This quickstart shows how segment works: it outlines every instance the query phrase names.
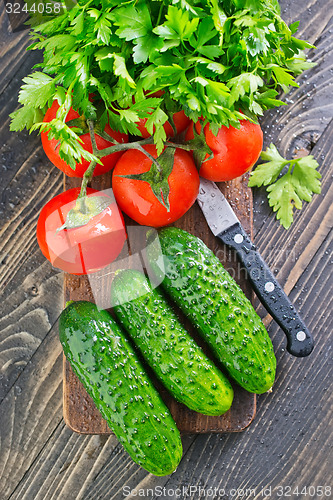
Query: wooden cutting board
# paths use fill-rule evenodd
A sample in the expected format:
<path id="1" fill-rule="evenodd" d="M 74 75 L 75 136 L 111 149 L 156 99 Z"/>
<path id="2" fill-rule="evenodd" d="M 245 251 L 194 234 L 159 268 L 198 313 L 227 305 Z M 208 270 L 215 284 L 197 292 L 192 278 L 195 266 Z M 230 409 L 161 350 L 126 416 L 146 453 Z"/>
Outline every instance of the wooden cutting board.
<path id="1" fill-rule="evenodd" d="M 184 433 L 231 432 L 241 431 L 249 425 L 255 416 L 256 406 L 256 396 L 247 392 L 234 383 L 234 399 L 231 409 L 223 415 L 218 417 L 206 416 L 190 410 L 173 399 L 158 382 L 157 387 L 170 410 L 180 431 Z M 64 420 L 73 431 L 83 434 L 111 434 L 112 432 L 82 385 L 73 372 L 68 362 L 64 356 L 63 407 Z M 252 290 L 245 276 L 245 272 L 237 261 L 234 253 L 219 243 L 210 231 L 197 203 L 178 221 L 174 225 L 186 230 L 202 239 L 221 261 L 242 288 L 247 297 L 252 298 Z M 233 207 L 247 233 L 252 234 L 252 200 L 251 191 L 247 186 L 247 177 L 226 183 L 222 183 L 218 185 Z M 69 300 L 86 300 L 94 302 L 94 296 L 87 277 L 65 274 L 64 283 L 64 295 L 65 303 Z M 111 175 L 103 175 L 94 179 L 91 186 L 96 189 L 105 189 L 110 187 Z M 64 182 L 65 189 L 80 186 L 80 179 L 72 178 L 66 178 Z M 183 318 L 186 326 L 196 339 L 200 342 L 195 333 L 187 321 Z M 134 225 L 131 219 L 125 218 L 126 224 Z M 203 345 L 204 350 L 210 356 L 209 350 Z M 102 290 L 107 289 L 101 283 Z"/>

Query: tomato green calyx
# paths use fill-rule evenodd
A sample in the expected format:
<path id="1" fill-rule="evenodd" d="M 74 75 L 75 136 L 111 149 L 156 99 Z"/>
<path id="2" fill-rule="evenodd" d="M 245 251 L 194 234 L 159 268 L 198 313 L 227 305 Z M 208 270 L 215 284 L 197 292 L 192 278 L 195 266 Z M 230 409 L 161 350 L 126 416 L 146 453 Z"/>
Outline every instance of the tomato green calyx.
<path id="1" fill-rule="evenodd" d="M 98 215 L 106 209 L 112 202 L 111 198 L 104 196 L 93 196 L 89 197 L 85 196 L 86 197 L 80 197 L 77 199 L 75 207 L 68 212 L 65 223 L 60 227 L 56 231 L 56 233 L 66 229 L 73 229 L 82 226 L 86 225 L 94 216 Z"/>
<path id="2" fill-rule="evenodd" d="M 153 158 L 149 153 L 142 148 L 142 152 L 152 159 L 152 164 L 149 171 L 138 174 L 126 175 L 122 175 L 118 177 L 124 177 L 130 179 L 143 181 L 149 183 L 150 186 L 154 194 L 158 200 L 167 210 L 169 213 L 170 209 L 169 196 L 170 188 L 168 180 L 173 169 L 176 146 L 168 146 L 157 159 Z"/>
<path id="3" fill-rule="evenodd" d="M 207 144 L 204 132 L 204 127 L 202 124 L 201 128 L 200 133 L 198 133 L 195 126 L 193 126 L 193 130 L 194 138 L 186 142 L 186 144 L 191 151 L 193 151 L 193 158 L 196 166 L 199 172 L 203 162 L 212 159 L 214 155 L 210 148 Z M 207 154 L 210 155 L 206 158 Z"/>

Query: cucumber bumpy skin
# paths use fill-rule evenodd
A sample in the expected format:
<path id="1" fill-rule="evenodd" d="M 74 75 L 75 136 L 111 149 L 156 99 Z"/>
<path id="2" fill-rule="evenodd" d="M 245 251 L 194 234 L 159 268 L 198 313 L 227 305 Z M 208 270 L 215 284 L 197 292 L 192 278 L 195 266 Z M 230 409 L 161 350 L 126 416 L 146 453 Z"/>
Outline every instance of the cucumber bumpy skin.
<path id="1" fill-rule="evenodd" d="M 146 373 L 134 350 L 121 329 L 107 311 L 100 310 L 90 302 L 80 301 L 72 303 L 62 312 L 59 322 L 60 339 L 65 354 L 73 369 L 120 442 L 133 460 L 149 472 L 157 476 L 169 475 L 177 468 L 182 456 L 182 446 L 179 432 L 171 415 Z"/>
<path id="2" fill-rule="evenodd" d="M 147 256 L 154 273 L 161 279 L 165 273 L 161 286 L 189 318 L 209 345 L 218 359 L 224 366 L 232 378 L 247 391 L 260 394 L 269 390 L 274 383 L 276 367 L 276 360 L 273 349 L 272 343 L 264 326 L 251 303 L 211 250 L 198 238 L 183 230 L 173 227 L 169 227 L 159 231 L 159 253 L 154 243 L 154 236 L 148 232 Z M 160 258 L 160 248 L 162 249 L 163 259 Z"/>
<path id="3" fill-rule="evenodd" d="M 111 289 L 111 297 L 115 314 L 118 321 L 128 333 L 140 351 L 143 357 L 163 384 L 176 399 L 194 411 L 207 415 L 221 415 L 231 408 L 233 397 L 233 390 L 229 381 L 208 358 L 192 338 L 180 321 L 160 291 L 152 287 L 149 281 L 142 272 L 133 269 L 118 271 L 113 281 Z"/>

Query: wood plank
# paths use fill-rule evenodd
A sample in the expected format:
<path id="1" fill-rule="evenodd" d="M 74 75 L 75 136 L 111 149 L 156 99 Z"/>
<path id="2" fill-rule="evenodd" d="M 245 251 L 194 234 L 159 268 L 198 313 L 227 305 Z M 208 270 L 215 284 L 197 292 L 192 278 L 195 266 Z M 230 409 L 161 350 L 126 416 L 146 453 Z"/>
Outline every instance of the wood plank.
<path id="1" fill-rule="evenodd" d="M 1 2 L 0 7 L 0 41 L 1 71 L 0 93 L 3 93 L 9 83 L 12 81 L 13 77 L 20 69 L 26 72 L 27 68 L 32 66 L 32 60 L 36 58 L 36 53 L 32 56 L 33 52 L 27 53 L 25 50 L 30 43 L 28 37 L 28 32 L 12 33 L 8 16 L 5 10 L 5 2 Z M 19 81 L 16 82 L 18 85 Z"/>
<path id="2" fill-rule="evenodd" d="M 181 432 L 203 433 L 208 432 L 227 432 L 240 431 L 247 427 L 253 419 L 255 414 L 255 395 L 251 394 L 234 384 L 235 397 L 231 409 L 224 415 L 217 417 L 208 417 L 195 412 L 178 403 L 162 388 L 161 395 L 168 406 Z M 112 432 L 72 370 L 69 363 L 64 358 L 64 420 L 72 430 L 85 434 L 94 433 L 108 434 Z M 225 265 L 228 270 L 236 279 L 249 297 L 253 296 L 251 288 L 242 275 L 241 268 L 232 252 L 227 251 L 216 239 L 211 233 L 198 206 L 194 205 L 184 217 L 175 223 L 176 226 L 187 230 L 203 239 Z M 247 186 L 247 177 L 223 184 L 221 183 L 221 188 L 235 209 L 246 230 L 251 234 L 252 228 L 252 202 L 251 191 Z M 94 296 L 88 278 L 69 275 L 65 275 L 65 303 L 69 300 L 87 300 L 94 301 Z M 110 178 L 106 176 L 94 180 L 92 185 L 97 189 L 106 189 L 110 184 Z M 66 188 L 77 186 L 80 181 L 76 179 L 66 179 Z M 188 322 L 186 326 L 193 335 L 195 331 Z M 105 290 L 106 284 L 101 284 L 102 293 L 109 295 Z M 135 223 L 126 217 L 126 221 L 130 226 Z"/>
<path id="3" fill-rule="evenodd" d="M 0 405 L 0 417 L 1 425 L 0 432 L 1 446 L 4 451 L 0 457 L 0 472 L 1 498 L 8 498 L 23 476 L 25 472 L 36 458 L 54 428 L 62 420 L 62 407 L 61 403 L 62 383 L 61 371 L 62 367 L 62 353 L 56 330 L 52 329 L 33 357 L 33 362 L 26 366 L 17 383 L 8 393 Z"/>
<path id="4" fill-rule="evenodd" d="M 100 436 L 86 437 L 82 439 L 77 439 L 77 435 L 73 433 L 62 421 L 56 428 L 48 440 L 46 445 L 33 463 L 26 476 L 18 485 L 11 495 L 11 499 L 24 500 L 29 500 L 33 498 L 37 500 L 67 498 L 76 498 L 82 487 L 83 478 L 89 474 L 96 461 L 100 458 L 100 455 L 106 453 L 111 454 L 117 445 L 117 439 L 111 437 L 107 443 L 107 438 Z"/>

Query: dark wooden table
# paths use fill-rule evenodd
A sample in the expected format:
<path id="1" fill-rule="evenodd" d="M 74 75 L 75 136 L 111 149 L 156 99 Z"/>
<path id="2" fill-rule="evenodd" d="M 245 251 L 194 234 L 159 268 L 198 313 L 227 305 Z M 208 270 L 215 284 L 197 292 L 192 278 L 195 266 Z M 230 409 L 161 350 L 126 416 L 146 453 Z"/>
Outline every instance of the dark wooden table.
<path id="1" fill-rule="evenodd" d="M 288 22 L 300 20 L 300 34 L 318 47 L 309 55 L 318 65 L 298 79 L 300 86 L 283 98 L 289 105 L 267 113 L 262 121 L 266 145 L 273 141 L 284 155 L 291 156 L 299 150 L 313 154 L 319 162 L 322 175 L 322 194 L 317 196 L 296 215 L 294 225 L 286 232 L 272 217 L 264 191 L 254 190 L 254 239 L 263 255 L 313 331 L 317 346 L 309 358 L 295 359 L 286 352 L 284 335 L 262 308 L 258 307 L 272 337 L 278 362 L 277 377 L 273 392 L 258 397 L 257 416 L 246 432 L 233 434 L 184 435 L 184 458 L 174 475 L 157 479 L 134 464 L 113 436 L 83 436 L 73 433 L 65 426 L 62 416 L 62 351 L 54 324 L 63 306 L 63 274 L 53 269 L 38 249 L 35 232 L 39 209 L 62 189 L 62 174 L 46 160 L 37 135 L 9 132 L 9 113 L 16 108 L 18 91 L 21 81 L 38 59 L 38 55 L 24 51 L 28 44 L 27 32 L 9 33 L 8 19 L 1 5 L 0 145 L 0 394 L 1 455 L 0 460 L 0 498 L 15 500 L 122 499 L 131 490 L 148 498 L 211 498 L 218 499 L 241 498 L 327 498 L 331 479 L 331 411 L 332 403 L 330 334 L 332 329 L 332 239 L 333 67 L 333 3 L 325 0 L 282 2 L 283 17 Z"/>

